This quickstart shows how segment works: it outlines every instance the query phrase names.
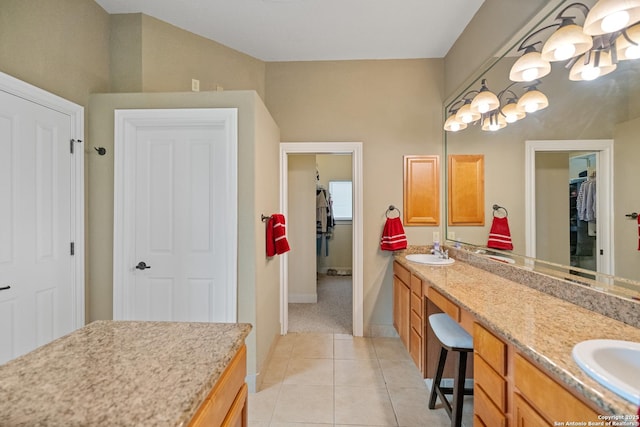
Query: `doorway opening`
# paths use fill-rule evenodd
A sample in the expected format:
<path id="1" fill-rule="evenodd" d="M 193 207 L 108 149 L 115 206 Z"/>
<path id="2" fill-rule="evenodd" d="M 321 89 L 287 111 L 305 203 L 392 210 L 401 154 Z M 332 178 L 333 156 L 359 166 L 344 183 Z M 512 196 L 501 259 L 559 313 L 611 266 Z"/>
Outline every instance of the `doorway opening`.
<path id="1" fill-rule="evenodd" d="M 570 265 L 577 268 L 607 274 L 613 274 L 613 228 L 611 214 L 613 203 L 613 140 L 553 140 L 549 141 L 527 141 L 525 157 L 525 196 L 526 256 L 562 265 Z M 597 175 L 597 192 L 595 190 Z M 581 274 L 576 270 L 573 274 Z"/>
<path id="2" fill-rule="evenodd" d="M 310 209 L 312 217 L 313 230 L 303 226 L 311 236 L 305 241 L 310 244 L 304 246 L 316 262 L 313 266 L 296 264 L 296 259 L 289 260 L 293 253 L 286 253 L 280 259 L 281 278 L 280 301 L 281 334 L 286 334 L 289 330 L 289 299 L 291 295 L 293 303 L 304 301 L 311 302 L 321 290 L 308 292 L 302 291 L 296 294 L 290 292 L 290 286 L 297 286 L 292 282 L 296 273 L 291 272 L 297 268 L 315 286 L 317 278 L 321 285 L 342 287 L 344 292 L 345 280 L 350 280 L 350 289 L 345 290 L 352 296 L 351 313 L 352 335 L 363 336 L 363 288 L 362 275 L 363 219 L 362 196 L 362 143 L 328 143 L 308 142 L 306 143 L 280 143 L 280 189 L 281 211 L 288 219 L 289 234 L 298 230 L 291 229 L 297 225 L 291 218 L 293 213 L 297 218 L 300 209 Z M 299 170 L 308 171 L 310 163 L 314 175 L 316 171 L 316 156 L 326 156 L 330 159 L 340 155 L 342 161 L 347 160 L 350 164 L 350 173 L 352 185 L 352 220 L 341 223 L 336 222 L 335 227 L 347 226 L 346 222 L 350 222 L 350 230 L 346 232 L 351 240 L 351 252 L 347 255 L 343 254 L 337 258 L 350 257 L 350 264 L 329 266 L 325 255 L 332 244 L 331 239 L 326 239 L 326 235 L 320 233 L 316 227 L 316 191 L 323 187 L 328 187 L 329 183 L 323 183 L 322 174 L 318 183 L 315 178 L 310 183 L 313 187 L 313 191 L 297 191 L 307 196 L 311 202 L 301 203 L 295 200 L 296 185 L 301 182 L 296 174 Z M 289 168 L 294 165 L 301 159 L 306 166 Z M 350 265 L 351 275 L 347 274 Z M 343 237 L 345 230 L 340 230 Z"/>

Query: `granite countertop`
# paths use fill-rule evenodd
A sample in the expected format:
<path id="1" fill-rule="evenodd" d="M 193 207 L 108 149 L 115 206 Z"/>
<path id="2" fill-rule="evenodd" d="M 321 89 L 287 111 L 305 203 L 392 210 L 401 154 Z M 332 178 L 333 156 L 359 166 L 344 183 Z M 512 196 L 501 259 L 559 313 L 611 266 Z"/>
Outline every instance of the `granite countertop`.
<path id="1" fill-rule="evenodd" d="M 431 266 L 407 261 L 403 254 L 396 254 L 395 259 L 419 277 L 441 292 L 522 353 L 553 374 L 556 379 L 591 402 L 605 414 L 631 415 L 637 413 L 638 407 L 603 387 L 584 373 L 573 360 L 571 352 L 574 345 L 585 340 L 606 338 L 640 342 L 640 329 L 521 284 L 457 260 L 454 264 L 446 266 Z"/>
<path id="2" fill-rule="evenodd" d="M 248 324 L 113 321 L 96 321 L 14 360 L 0 366 L 0 426 L 182 426 L 189 422 L 237 351 L 241 348 L 251 328 Z"/>

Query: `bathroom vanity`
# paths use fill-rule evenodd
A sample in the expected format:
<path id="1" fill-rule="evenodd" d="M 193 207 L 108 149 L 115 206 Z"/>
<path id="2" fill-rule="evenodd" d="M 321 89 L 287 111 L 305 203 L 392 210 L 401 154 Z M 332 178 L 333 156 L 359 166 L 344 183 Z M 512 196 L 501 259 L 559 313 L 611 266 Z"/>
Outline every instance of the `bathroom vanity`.
<path id="1" fill-rule="evenodd" d="M 429 338 L 428 315 L 434 312 L 446 312 L 474 337 L 474 366 L 466 375 L 474 378 L 474 426 L 551 426 L 569 422 L 603 422 L 607 415 L 636 417 L 638 407 L 605 388 L 582 371 L 571 356 L 574 345 L 585 340 L 605 338 L 640 342 L 640 327 L 590 310 L 541 290 L 491 271 L 491 263 L 495 263 L 497 273 L 512 268 L 511 274 L 529 274 L 514 267 L 484 259 L 479 262 L 488 263 L 482 268 L 465 261 L 462 251 L 453 251 L 453 256 L 460 255 L 454 264 L 445 266 L 431 266 L 408 261 L 403 254 L 396 254 L 394 264 L 394 324 L 417 365 L 425 378 L 432 378 L 437 359 L 437 345 Z M 567 282 L 564 286 L 578 286 Z"/>
<path id="2" fill-rule="evenodd" d="M 166 322 L 98 321 L 0 366 L 0 424 L 15 426 L 58 426 L 81 425 L 104 426 L 202 426 L 206 425 L 247 426 L 246 351 L 244 341 L 251 329 L 250 324 L 233 324 Z"/>

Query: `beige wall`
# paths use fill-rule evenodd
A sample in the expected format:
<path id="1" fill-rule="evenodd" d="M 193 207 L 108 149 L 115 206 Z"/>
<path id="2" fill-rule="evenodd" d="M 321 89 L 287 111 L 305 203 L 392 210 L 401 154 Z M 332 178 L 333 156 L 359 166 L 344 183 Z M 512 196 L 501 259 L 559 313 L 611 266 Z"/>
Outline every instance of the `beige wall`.
<path id="1" fill-rule="evenodd" d="M 213 41 L 191 33 L 149 16 L 140 14 L 125 14 L 111 16 L 112 29 L 111 66 L 114 92 L 175 92 L 192 90 L 192 79 L 200 80 L 200 91 L 213 91 L 218 88 L 226 90 L 255 90 L 263 99 L 265 91 L 265 63 L 259 60 Z"/>
<path id="2" fill-rule="evenodd" d="M 288 256 L 288 295 L 290 303 L 317 303 L 316 256 L 316 183 L 315 175 L 316 165 L 316 156 L 312 154 L 289 154 L 288 159 L 288 228 L 289 242 L 292 249 Z"/>
<path id="3" fill-rule="evenodd" d="M 638 144 L 638 136 L 640 132 L 640 117 L 617 125 L 614 137 L 614 161 L 616 166 L 613 171 L 615 187 L 614 192 L 614 236 L 615 272 L 617 276 L 640 280 L 640 253 L 638 246 L 638 224 L 636 220 L 627 219 L 624 215 L 634 212 L 640 213 L 640 193 L 637 180 L 638 172 L 638 159 L 640 159 L 640 144 Z"/>
<path id="4" fill-rule="evenodd" d="M 570 265 L 569 200 L 569 152 L 541 152 L 536 154 L 536 254 L 538 258 L 564 265 Z"/>
<path id="5" fill-rule="evenodd" d="M 244 157 L 251 157 L 253 174 L 252 179 L 254 208 L 239 212 L 239 240 L 243 242 L 254 241 L 255 262 L 248 261 L 238 265 L 239 273 L 243 269 L 248 276 L 247 281 L 254 279 L 255 287 L 255 299 L 251 300 L 253 288 L 249 286 L 239 289 L 238 300 L 244 302 L 246 310 L 253 300 L 255 311 L 255 320 L 254 324 L 256 349 L 255 360 L 249 359 L 249 375 L 263 372 L 264 365 L 273 346 L 276 342 L 275 338 L 280 335 L 280 262 L 279 257 L 267 258 L 265 254 L 265 225 L 261 220 L 261 215 L 279 211 L 279 154 L 280 130 L 260 98 L 253 92 L 255 114 L 254 123 L 253 147 L 246 145 L 241 148 L 240 155 Z M 239 183 L 239 191 L 248 191 L 246 178 L 242 177 Z M 260 385 L 265 375 L 258 375 L 256 383 Z M 245 252 L 239 248 L 239 258 L 243 257 Z"/>
<path id="6" fill-rule="evenodd" d="M 254 324 L 254 329 L 247 339 L 248 355 L 248 372 L 250 376 L 257 373 L 264 362 L 274 337 L 279 333 L 279 272 L 277 262 L 266 260 L 264 251 L 265 245 L 264 226 L 260 219 L 261 212 L 268 212 L 277 210 L 278 188 L 274 183 L 278 175 L 278 164 L 277 159 L 279 136 L 277 127 L 262 104 L 260 98 L 252 91 L 231 92 L 183 93 L 96 94 L 90 98 L 89 135 L 94 145 L 107 148 L 106 156 L 90 156 L 88 168 L 89 188 L 90 197 L 88 202 L 89 248 L 91 256 L 88 260 L 89 273 L 88 290 L 89 321 L 112 318 L 113 290 L 113 186 L 114 110 L 128 108 L 238 108 L 238 189 L 238 321 Z"/>
<path id="7" fill-rule="evenodd" d="M 109 15 L 92 0 L 68 0 L 62 1 L 40 0 L 0 0 L 0 71 L 86 107 L 90 93 L 109 91 Z"/>
<path id="8" fill-rule="evenodd" d="M 363 142 L 364 216 L 364 334 L 374 333 L 377 327 L 389 329 L 392 322 L 392 253 L 379 251 L 379 241 L 385 218 L 385 212 L 390 204 L 402 207 L 403 175 L 403 154 L 442 154 L 441 114 L 443 79 L 443 61 L 439 59 L 422 60 L 294 62 L 267 63 L 266 104 L 280 128 L 283 141 L 304 142 L 339 141 L 346 142 L 359 141 Z M 432 227 L 408 227 L 406 231 L 410 245 L 430 243 Z"/>
<path id="9" fill-rule="evenodd" d="M 325 256 L 326 252 L 323 250 L 322 255 L 317 258 L 317 271 L 325 274 L 328 268 L 339 270 L 348 271 L 352 271 L 353 244 L 352 233 L 353 229 L 351 221 L 337 221 L 333 230 L 332 235 L 329 241 L 329 249 L 328 256 Z M 316 157 L 316 163 L 320 178 L 320 183 L 329 191 L 329 181 L 352 181 L 352 155 L 328 154 L 318 154 Z"/>

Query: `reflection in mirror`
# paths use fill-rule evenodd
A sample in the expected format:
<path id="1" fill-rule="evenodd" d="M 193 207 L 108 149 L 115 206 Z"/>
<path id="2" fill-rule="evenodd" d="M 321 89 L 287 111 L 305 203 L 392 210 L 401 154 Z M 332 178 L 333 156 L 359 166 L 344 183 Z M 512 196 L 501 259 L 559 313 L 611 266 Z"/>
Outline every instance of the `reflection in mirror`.
<path id="1" fill-rule="evenodd" d="M 539 73 L 535 82 L 514 82 L 509 79 L 513 66 L 523 55 L 531 52 L 519 47 L 534 42 L 538 51 L 559 26 L 556 18 L 571 2 L 556 0 L 534 21 L 526 34 L 521 34 L 501 51 L 502 55 L 476 74 L 478 78 L 445 105 L 447 119 L 472 103 L 473 97 L 485 87 L 497 95 L 504 110 L 486 113 L 458 126 L 462 129 L 454 133 L 450 120 L 445 129 L 445 155 L 460 154 L 483 154 L 485 159 L 485 217 L 489 219 L 481 226 L 447 226 L 447 236 L 455 235 L 455 240 L 486 250 L 492 218 L 492 206 L 496 204 L 509 210 L 508 222 L 513 248 L 508 255 L 535 256 L 527 262 L 544 271 L 555 271 L 557 275 L 593 280 L 609 292 L 640 298 L 640 269 L 639 228 L 637 220 L 626 215 L 640 211 L 640 193 L 637 189 L 640 173 L 637 163 L 640 156 L 640 59 L 627 60 L 624 53 L 613 54 L 616 69 L 593 80 L 571 81 L 571 68 L 581 63 L 593 64 L 597 55 L 605 63 L 607 56 L 601 48 L 606 39 L 602 36 L 592 36 L 594 47 L 580 58 L 551 62 L 549 74 Z M 572 221 L 572 193 L 579 192 L 578 179 L 588 178 L 592 170 L 597 170 L 598 193 L 611 200 L 610 205 L 599 203 L 589 232 L 589 219 L 583 224 Z M 534 89 L 547 96 L 548 106 L 535 112 L 526 112 L 524 117 L 512 116 L 506 106 L 516 103 Z M 613 140 L 613 149 L 610 186 L 600 185 L 601 151 L 588 146 L 591 141 Z M 526 155 L 527 141 L 567 141 L 567 149 L 537 150 L 533 162 L 527 165 Z M 582 26 L 586 19 L 579 6 L 565 14 L 574 17 L 575 24 Z M 551 215 L 551 209 L 541 212 L 527 205 L 528 193 L 534 205 L 545 204 L 562 213 Z M 610 231 L 610 246 L 603 247 L 599 240 L 605 236 L 594 236 L 603 226 Z M 576 173 L 570 165 L 573 159 L 590 158 L 590 164 L 583 163 Z M 623 39 L 640 40 L 640 29 L 633 27 Z M 552 192 L 557 199 L 542 201 L 541 196 L 550 197 Z M 580 228 L 581 245 L 578 251 L 578 224 Z M 482 130 L 484 124 L 486 130 L 491 126 L 501 129 L 495 131 Z M 584 3 L 589 9 L 595 4 L 594 0 Z M 589 142 L 576 146 L 572 144 L 580 140 Z M 527 168 L 532 168 L 530 179 L 526 177 Z M 527 37 L 536 31 L 540 31 L 526 42 Z M 564 240 L 560 243 L 556 240 L 561 234 Z M 609 264 L 600 262 L 605 258 L 610 260 Z M 524 108 L 512 109 L 521 113 Z M 603 273 L 615 274 L 615 278 Z"/>

